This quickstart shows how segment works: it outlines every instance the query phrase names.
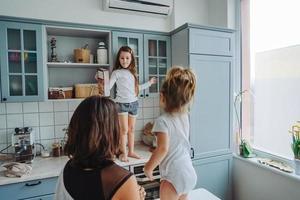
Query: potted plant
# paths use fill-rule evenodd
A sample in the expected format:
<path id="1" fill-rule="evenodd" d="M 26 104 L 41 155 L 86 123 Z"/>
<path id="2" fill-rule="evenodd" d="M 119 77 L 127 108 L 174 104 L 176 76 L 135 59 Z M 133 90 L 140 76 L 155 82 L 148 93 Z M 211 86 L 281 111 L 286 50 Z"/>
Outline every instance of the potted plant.
<path id="1" fill-rule="evenodd" d="M 295 169 L 295 173 L 298 175 L 300 175 L 300 123 L 299 121 L 294 125 L 292 126 L 292 130 L 288 132 L 292 133 L 292 145 L 291 143 L 292 150 L 294 154 Z"/>
<path id="2" fill-rule="evenodd" d="M 240 91 L 235 97 L 234 102 L 234 106 L 236 118 L 238 125 L 238 132 L 239 150 L 239 154 L 243 157 L 247 158 L 254 157 L 257 155 L 253 154 L 253 150 L 248 141 L 244 139 L 243 138 L 242 131 L 242 127 L 240 121 L 239 113 L 238 112 L 237 105 L 241 103 L 242 102 L 242 98 L 243 94 L 247 92 L 247 90 L 243 90 L 245 91 Z"/>

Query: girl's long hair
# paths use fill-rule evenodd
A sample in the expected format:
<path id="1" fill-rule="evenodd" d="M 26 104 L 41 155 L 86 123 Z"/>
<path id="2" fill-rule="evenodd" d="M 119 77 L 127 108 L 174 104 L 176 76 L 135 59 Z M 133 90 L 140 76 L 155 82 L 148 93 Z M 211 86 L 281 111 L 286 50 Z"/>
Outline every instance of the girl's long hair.
<path id="1" fill-rule="evenodd" d="M 119 50 L 117 54 L 116 59 L 115 65 L 113 70 L 121 69 L 125 69 L 121 66 L 119 59 L 121 52 L 126 52 L 130 53 L 131 57 L 131 62 L 128 68 L 127 68 L 131 73 L 134 77 L 135 81 L 135 90 L 136 96 L 138 96 L 139 90 L 138 88 L 139 86 L 137 75 L 137 69 L 135 61 L 134 53 L 132 49 L 128 46 L 122 46 Z"/>

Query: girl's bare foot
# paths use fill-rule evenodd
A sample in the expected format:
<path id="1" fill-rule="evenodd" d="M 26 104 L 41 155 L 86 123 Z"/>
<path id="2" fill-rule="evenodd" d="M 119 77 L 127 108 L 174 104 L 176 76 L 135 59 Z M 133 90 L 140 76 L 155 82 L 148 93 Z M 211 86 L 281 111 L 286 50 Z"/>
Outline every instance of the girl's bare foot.
<path id="1" fill-rule="evenodd" d="M 128 157 L 131 157 L 137 159 L 141 159 L 141 157 L 137 154 L 134 152 L 129 152 L 128 155 Z"/>
<path id="2" fill-rule="evenodd" d="M 123 154 L 123 153 L 119 155 L 119 157 L 120 161 L 125 162 L 129 162 L 128 157 L 127 158 L 126 154 Z"/>

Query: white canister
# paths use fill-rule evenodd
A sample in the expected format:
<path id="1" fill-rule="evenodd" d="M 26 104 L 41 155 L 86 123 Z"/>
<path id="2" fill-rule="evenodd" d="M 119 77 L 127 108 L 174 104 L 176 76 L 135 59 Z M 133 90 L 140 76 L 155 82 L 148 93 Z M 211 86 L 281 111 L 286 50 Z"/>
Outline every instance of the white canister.
<path id="1" fill-rule="evenodd" d="M 97 51 L 97 58 L 98 64 L 105 64 L 109 63 L 107 61 L 107 48 L 106 50 L 104 42 L 99 42 L 99 45 Z"/>

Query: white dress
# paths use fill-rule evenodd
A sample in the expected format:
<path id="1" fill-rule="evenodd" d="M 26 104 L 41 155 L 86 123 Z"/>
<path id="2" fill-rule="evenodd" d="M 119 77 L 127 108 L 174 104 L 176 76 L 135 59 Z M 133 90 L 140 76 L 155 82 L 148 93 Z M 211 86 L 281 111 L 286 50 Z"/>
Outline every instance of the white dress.
<path id="1" fill-rule="evenodd" d="M 156 119 L 152 132 L 161 132 L 167 134 L 169 139 L 169 148 L 167 153 L 165 157 L 162 161 L 160 165 L 160 172 L 162 180 L 166 180 L 173 184 L 174 187 L 179 195 L 186 194 L 194 188 L 196 184 L 197 180 L 197 176 L 190 157 L 189 129 L 189 121 L 187 113 L 179 113 L 171 114 L 165 113 Z"/>

